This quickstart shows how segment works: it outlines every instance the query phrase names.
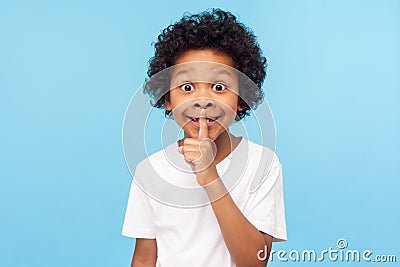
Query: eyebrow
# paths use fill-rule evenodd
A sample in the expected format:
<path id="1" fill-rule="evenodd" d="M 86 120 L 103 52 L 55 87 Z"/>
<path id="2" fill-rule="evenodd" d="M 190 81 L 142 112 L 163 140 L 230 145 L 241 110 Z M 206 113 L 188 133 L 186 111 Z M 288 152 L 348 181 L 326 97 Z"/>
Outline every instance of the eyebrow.
<path id="1" fill-rule="evenodd" d="M 189 71 L 192 71 L 196 69 L 191 68 L 189 69 L 183 69 L 178 71 L 177 73 L 173 74 L 173 76 L 177 77 L 177 76 L 189 73 Z M 232 77 L 232 76 L 231 72 L 227 71 L 228 70 L 220 69 L 222 70 L 213 71 L 214 73 L 218 75 L 223 74 L 227 75 L 231 77 Z"/>
<path id="2" fill-rule="evenodd" d="M 183 69 L 181 70 L 180 70 L 176 73 L 172 75 L 174 76 L 178 76 L 183 74 L 187 74 L 188 72 L 188 70 L 187 69 Z M 192 69 L 191 69 L 189 70 L 194 70 Z"/>
<path id="3" fill-rule="evenodd" d="M 230 72 L 226 70 L 222 69 L 223 70 L 219 70 L 215 73 L 218 74 L 225 74 L 231 77 L 232 77 L 232 76 L 231 72 Z"/>

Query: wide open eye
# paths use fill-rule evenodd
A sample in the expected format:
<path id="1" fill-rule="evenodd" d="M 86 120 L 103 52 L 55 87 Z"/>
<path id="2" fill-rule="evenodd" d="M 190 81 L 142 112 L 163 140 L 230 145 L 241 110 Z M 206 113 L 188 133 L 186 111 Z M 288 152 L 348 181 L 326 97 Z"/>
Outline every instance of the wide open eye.
<path id="1" fill-rule="evenodd" d="M 215 83 L 217 84 L 214 84 L 212 88 L 214 89 L 212 90 L 218 91 L 222 91 L 226 89 L 226 86 L 225 85 L 220 83 Z"/>
<path id="2" fill-rule="evenodd" d="M 193 85 L 189 83 L 186 83 L 182 85 L 181 86 L 180 88 L 184 91 L 190 91 L 194 90 L 194 86 Z"/>

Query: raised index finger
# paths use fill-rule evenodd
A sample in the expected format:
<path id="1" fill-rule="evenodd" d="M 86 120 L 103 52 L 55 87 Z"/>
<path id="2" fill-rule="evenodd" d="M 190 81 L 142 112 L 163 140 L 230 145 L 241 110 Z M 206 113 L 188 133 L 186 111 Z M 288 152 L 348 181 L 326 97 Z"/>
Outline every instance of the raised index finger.
<path id="1" fill-rule="evenodd" d="M 201 114 L 199 118 L 200 129 L 199 130 L 198 139 L 202 140 L 203 139 L 209 138 L 208 133 L 208 127 L 206 118 L 205 109 L 201 109 Z"/>

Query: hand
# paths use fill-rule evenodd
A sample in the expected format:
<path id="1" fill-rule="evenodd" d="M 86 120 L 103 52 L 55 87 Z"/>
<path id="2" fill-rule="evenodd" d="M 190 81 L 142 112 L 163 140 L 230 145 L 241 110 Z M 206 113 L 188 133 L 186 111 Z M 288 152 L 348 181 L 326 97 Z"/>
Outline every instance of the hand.
<path id="1" fill-rule="evenodd" d="M 213 181 L 218 178 L 218 174 L 216 170 L 216 165 L 214 160 L 216 153 L 216 146 L 212 139 L 209 138 L 208 131 L 208 127 L 204 109 L 201 110 L 201 115 L 199 118 L 200 129 L 199 130 L 198 138 L 185 138 L 183 141 L 183 145 L 179 147 L 179 152 L 184 155 L 186 162 L 191 166 L 193 171 L 196 175 L 197 181 L 199 185 L 203 186 Z"/>

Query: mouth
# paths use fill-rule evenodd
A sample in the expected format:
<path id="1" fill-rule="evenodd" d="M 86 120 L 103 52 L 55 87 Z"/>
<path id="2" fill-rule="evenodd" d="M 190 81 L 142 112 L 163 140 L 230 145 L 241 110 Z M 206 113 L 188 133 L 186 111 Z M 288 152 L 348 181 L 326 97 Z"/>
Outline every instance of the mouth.
<path id="1" fill-rule="evenodd" d="M 200 126 L 199 117 L 195 117 L 187 116 L 186 114 L 186 116 L 192 123 L 196 128 L 200 128 Z M 208 127 L 212 127 L 210 126 L 214 125 L 215 121 L 216 121 L 222 116 L 219 116 L 215 117 L 206 117 L 206 120 Z"/>
<path id="2" fill-rule="evenodd" d="M 216 121 L 219 117 L 206 117 L 207 122 L 212 122 Z M 199 117 L 195 117 L 185 116 L 188 118 L 192 121 L 195 122 L 199 122 Z"/>

